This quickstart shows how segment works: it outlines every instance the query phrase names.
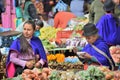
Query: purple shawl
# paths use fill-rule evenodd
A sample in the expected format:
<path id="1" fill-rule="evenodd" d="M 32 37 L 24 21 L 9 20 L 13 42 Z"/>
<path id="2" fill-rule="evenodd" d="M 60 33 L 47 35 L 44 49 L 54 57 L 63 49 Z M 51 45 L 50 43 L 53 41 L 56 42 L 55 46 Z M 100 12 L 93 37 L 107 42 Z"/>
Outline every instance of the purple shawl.
<path id="1" fill-rule="evenodd" d="M 103 15 L 96 25 L 99 30 L 99 34 L 104 40 L 105 41 L 109 44 L 114 45 L 120 45 L 120 26 L 118 26 L 116 25 L 116 21 L 112 14 L 106 14 L 104 15 Z"/>

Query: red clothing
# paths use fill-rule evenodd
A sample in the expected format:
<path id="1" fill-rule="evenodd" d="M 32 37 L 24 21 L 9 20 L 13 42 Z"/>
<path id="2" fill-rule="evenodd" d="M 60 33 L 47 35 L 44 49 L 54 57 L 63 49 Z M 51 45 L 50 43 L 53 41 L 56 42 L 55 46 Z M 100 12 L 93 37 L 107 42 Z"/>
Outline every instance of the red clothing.
<path id="1" fill-rule="evenodd" d="M 54 21 L 54 27 L 57 28 L 66 28 L 67 25 L 70 20 L 71 19 L 76 17 L 73 13 L 69 12 L 65 12 L 61 11 L 62 12 L 58 12 L 55 16 Z"/>

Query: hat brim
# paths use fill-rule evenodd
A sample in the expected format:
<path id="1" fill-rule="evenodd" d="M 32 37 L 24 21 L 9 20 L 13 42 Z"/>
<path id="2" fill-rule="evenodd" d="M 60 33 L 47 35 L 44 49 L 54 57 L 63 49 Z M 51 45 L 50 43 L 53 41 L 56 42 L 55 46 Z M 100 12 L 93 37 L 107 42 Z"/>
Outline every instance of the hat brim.
<path id="1" fill-rule="evenodd" d="M 105 11 L 109 11 L 114 10 L 114 7 L 108 8 L 103 7 Z"/>
<path id="2" fill-rule="evenodd" d="M 98 33 L 98 29 L 95 30 L 95 31 L 88 33 L 84 33 L 83 31 L 83 36 L 90 36 L 95 34 Z"/>

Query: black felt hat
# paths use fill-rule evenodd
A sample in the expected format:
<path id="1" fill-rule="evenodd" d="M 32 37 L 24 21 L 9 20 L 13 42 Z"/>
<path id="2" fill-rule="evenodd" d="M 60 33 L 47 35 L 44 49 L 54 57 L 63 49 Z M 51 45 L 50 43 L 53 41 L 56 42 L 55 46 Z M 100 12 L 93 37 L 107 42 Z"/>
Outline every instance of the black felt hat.
<path id="1" fill-rule="evenodd" d="M 90 36 L 95 34 L 98 33 L 98 30 L 95 25 L 91 23 L 87 23 L 84 27 L 83 30 L 83 36 Z"/>
<path id="2" fill-rule="evenodd" d="M 103 7 L 105 11 L 109 11 L 114 10 L 115 6 L 114 2 L 111 0 L 106 0 L 104 3 L 104 7 Z"/>

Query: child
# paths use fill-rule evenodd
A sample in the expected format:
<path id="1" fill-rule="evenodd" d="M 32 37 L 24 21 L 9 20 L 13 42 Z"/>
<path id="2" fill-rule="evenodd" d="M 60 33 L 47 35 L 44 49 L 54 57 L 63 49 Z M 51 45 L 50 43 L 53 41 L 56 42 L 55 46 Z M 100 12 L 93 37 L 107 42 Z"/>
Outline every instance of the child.
<path id="1" fill-rule="evenodd" d="M 40 20 L 36 20 L 35 22 L 36 26 L 34 34 L 34 36 L 38 37 L 39 35 L 40 37 L 40 30 L 44 25 L 42 21 Z"/>

